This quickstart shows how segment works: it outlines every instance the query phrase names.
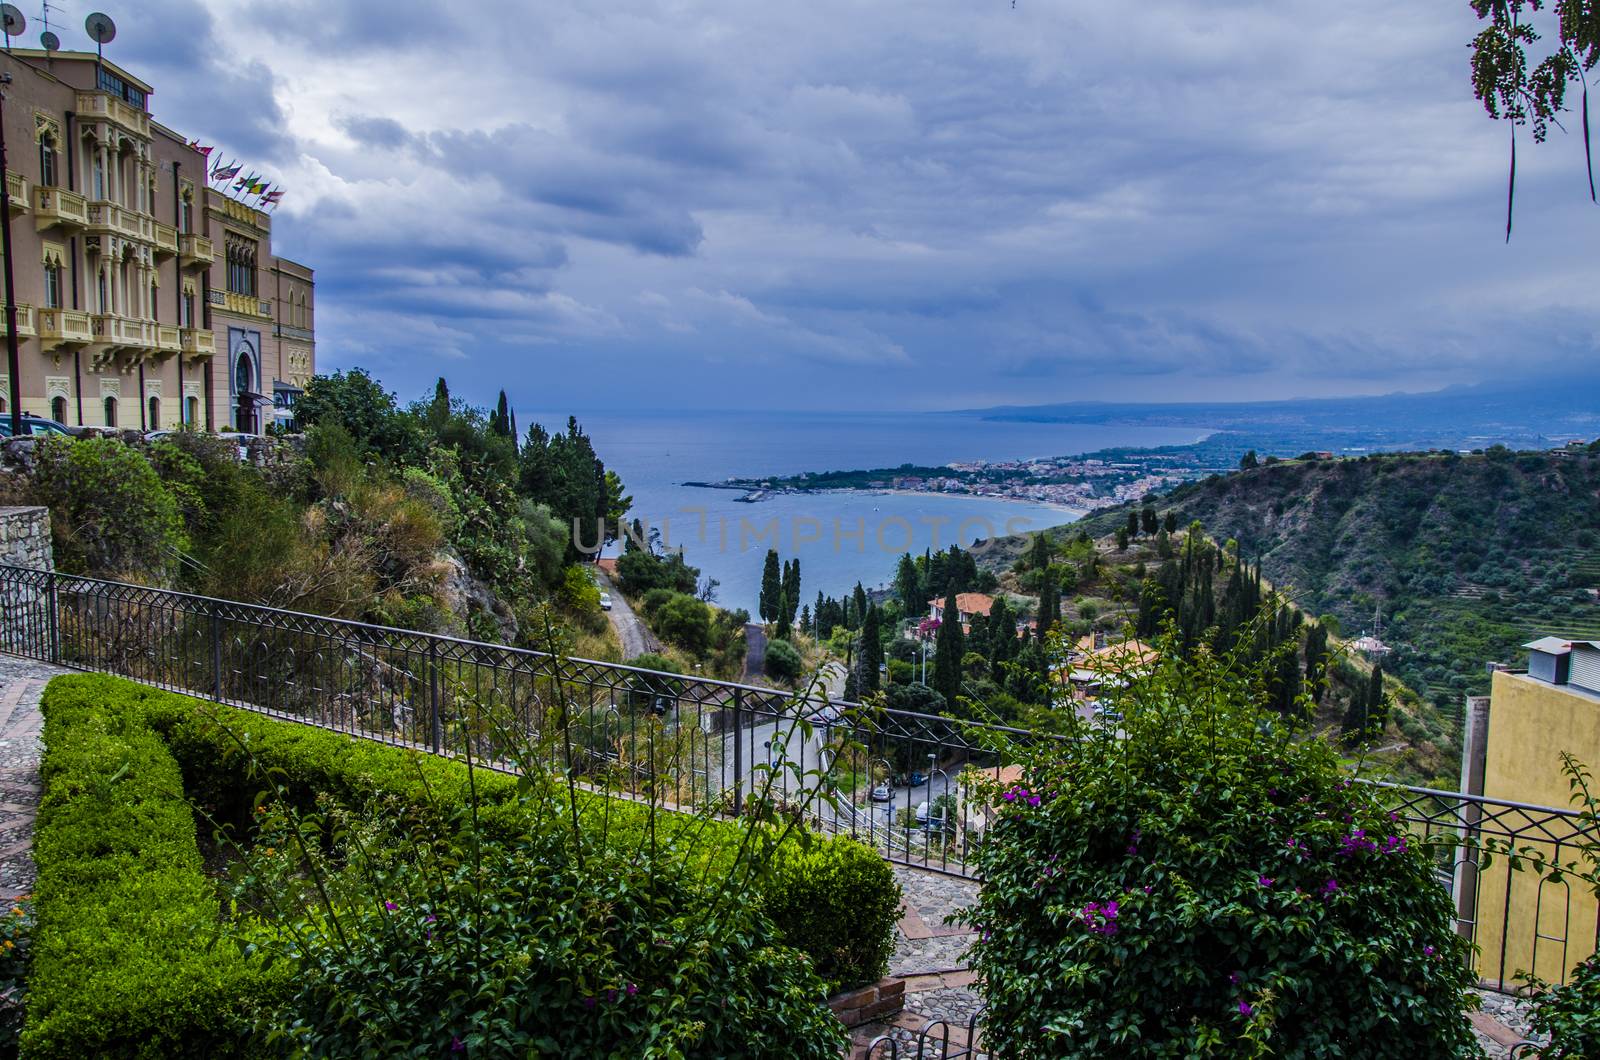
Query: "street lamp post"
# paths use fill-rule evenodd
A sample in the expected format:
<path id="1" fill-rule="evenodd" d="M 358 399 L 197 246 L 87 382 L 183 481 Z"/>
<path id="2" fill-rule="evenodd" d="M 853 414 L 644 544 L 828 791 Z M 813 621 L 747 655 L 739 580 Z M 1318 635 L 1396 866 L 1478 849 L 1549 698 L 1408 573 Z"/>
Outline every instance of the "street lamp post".
<path id="1" fill-rule="evenodd" d="M 20 373 L 14 281 L 9 184 L 4 134 L 4 87 L 12 82 L 11 73 L 0 73 L 0 250 L 4 255 L 4 286 L 9 384 L 8 398 L 11 437 L 21 437 L 22 431 Z"/>

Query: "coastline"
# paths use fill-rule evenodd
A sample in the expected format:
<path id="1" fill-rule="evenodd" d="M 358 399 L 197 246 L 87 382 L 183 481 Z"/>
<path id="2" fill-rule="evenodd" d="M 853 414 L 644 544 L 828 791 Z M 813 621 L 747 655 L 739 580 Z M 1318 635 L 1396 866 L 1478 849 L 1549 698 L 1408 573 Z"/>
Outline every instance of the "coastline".
<path id="1" fill-rule="evenodd" d="M 1072 507 L 1049 501 L 1003 494 L 917 490 L 887 487 L 867 489 L 840 487 L 810 489 L 789 487 L 779 488 L 767 488 L 726 483 L 682 482 L 680 486 L 687 488 L 720 489 L 747 493 L 765 493 L 765 497 L 745 502 L 753 504 L 763 503 L 775 496 L 837 495 L 866 496 L 899 496 L 974 501 L 989 501 L 1022 504 L 1058 511 L 1070 516 L 1069 522 L 1082 518 L 1093 510 Z"/>

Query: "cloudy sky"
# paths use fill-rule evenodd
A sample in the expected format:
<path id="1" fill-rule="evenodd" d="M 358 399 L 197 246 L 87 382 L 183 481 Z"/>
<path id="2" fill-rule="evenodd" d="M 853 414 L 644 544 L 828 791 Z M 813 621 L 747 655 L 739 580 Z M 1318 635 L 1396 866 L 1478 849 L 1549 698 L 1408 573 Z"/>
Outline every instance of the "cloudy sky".
<path id="1" fill-rule="evenodd" d="M 408 399 L 446 373 L 457 391 L 485 403 L 504 385 L 521 407 L 939 408 L 1084 399 L 1270 397 L 1421 389 L 1563 365 L 1600 365 L 1600 209 L 1588 203 L 1578 135 L 1520 150 L 1517 228 L 1509 248 L 1502 243 L 1508 128 L 1488 120 L 1469 91 L 1466 46 L 1477 26 L 1468 4 L 1202 0 L 1100 5 L 1043 0 L 808 1 L 802 4 L 629 0 L 579 5 L 401 0 L 103 1 L 121 28 L 107 55 L 154 83 L 157 118 L 278 180 L 290 190 L 275 222 L 278 251 L 316 267 L 319 368 L 365 366 Z M 74 7 L 63 46 L 85 46 Z"/>

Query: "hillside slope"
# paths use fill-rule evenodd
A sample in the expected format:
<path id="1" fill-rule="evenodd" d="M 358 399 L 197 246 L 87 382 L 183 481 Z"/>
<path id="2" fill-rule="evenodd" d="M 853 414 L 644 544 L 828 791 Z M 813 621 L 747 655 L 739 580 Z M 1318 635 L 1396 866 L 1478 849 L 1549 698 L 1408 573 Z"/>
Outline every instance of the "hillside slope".
<path id="1" fill-rule="evenodd" d="M 1382 623 L 1382 639 L 1395 648 L 1392 669 L 1453 717 L 1459 715 L 1462 695 L 1487 691 L 1486 662 L 1516 662 L 1522 642 L 1544 634 L 1600 639 L 1600 541 L 1600 453 L 1568 451 L 1517 454 L 1497 448 L 1481 455 L 1401 454 L 1321 461 L 1285 461 L 1188 485 L 1151 501 L 1160 512 L 1174 511 L 1181 526 L 1198 519 L 1218 539 L 1236 539 L 1245 556 L 1260 557 L 1264 573 L 1310 613 L 1335 615 L 1348 636 Z M 1108 534 L 1126 523 L 1128 508 L 1099 512 L 1082 526 L 1092 534 Z"/>

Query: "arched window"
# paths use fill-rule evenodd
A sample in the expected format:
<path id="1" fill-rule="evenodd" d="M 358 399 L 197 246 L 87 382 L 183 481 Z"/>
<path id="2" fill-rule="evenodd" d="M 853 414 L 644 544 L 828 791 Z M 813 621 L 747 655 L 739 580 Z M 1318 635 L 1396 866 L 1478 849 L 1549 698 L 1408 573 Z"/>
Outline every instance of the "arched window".
<path id="1" fill-rule="evenodd" d="M 56 422 L 65 424 L 67 416 L 67 402 L 65 397 L 58 395 L 51 400 L 51 411 L 52 417 Z"/>
<path id="2" fill-rule="evenodd" d="M 152 430 L 159 430 L 161 427 L 160 414 L 160 397 L 152 396 L 148 398 L 148 424 L 147 429 Z"/>
<path id="3" fill-rule="evenodd" d="M 110 427 L 117 427 L 117 399 L 108 395 L 104 400 L 104 408 L 105 426 Z"/>
<path id="4" fill-rule="evenodd" d="M 235 383 L 235 390 L 238 395 L 253 391 L 253 367 L 248 353 L 241 353 L 236 364 Z"/>

